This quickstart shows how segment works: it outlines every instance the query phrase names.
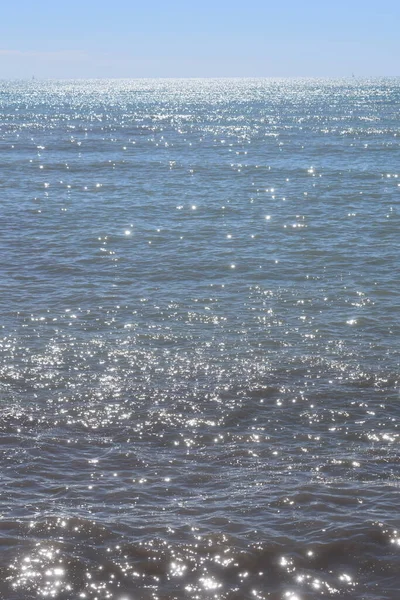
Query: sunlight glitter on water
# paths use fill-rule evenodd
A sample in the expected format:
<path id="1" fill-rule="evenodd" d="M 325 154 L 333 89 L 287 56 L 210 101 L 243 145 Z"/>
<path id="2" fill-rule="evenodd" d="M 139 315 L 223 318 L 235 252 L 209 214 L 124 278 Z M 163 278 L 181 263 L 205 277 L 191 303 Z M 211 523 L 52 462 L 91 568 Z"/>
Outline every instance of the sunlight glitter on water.
<path id="1" fill-rule="evenodd" d="M 1 397 L 0 426 L 4 458 L 1 516 L 8 547 L 0 593 L 11 600 L 32 600 L 37 597 L 72 598 L 190 598 L 228 600 L 248 597 L 300 600 L 354 596 L 391 600 L 397 596 L 398 545 L 398 476 L 399 308 L 397 282 L 398 192 L 397 166 L 399 86 L 397 81 L 249 80 L 179 81 L 3 82 L 0 133 L 3 142 L 2 249 Z"/>

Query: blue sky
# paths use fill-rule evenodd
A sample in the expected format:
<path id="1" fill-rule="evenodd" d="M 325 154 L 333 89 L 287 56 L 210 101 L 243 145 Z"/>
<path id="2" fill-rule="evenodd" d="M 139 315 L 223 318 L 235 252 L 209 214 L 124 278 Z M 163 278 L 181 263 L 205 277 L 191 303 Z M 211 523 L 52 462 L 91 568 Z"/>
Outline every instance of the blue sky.
<path id="1" fill-rule="evenodd" d="M 66 0 L 62 2 L 55 0 L 16 0 L 0 3 L 0 78 L 46 78 L 129 77 L 302 77 L 381 76 L 400 75 L 400 0 L 335 0 L 283 0 L 276 2 L 256 0 L 207 0 L 199 1 L 123 0 Z"/>

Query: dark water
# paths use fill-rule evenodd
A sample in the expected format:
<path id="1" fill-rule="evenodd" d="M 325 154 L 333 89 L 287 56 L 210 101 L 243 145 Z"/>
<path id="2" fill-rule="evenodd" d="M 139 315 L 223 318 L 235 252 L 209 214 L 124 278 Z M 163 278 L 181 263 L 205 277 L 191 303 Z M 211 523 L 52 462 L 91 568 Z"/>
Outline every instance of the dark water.
<path id="1" fill-rule="evenodd" d="M 400 297 L 399 292 L 400 80 L 345 81 L 233 80 L 155 81 L 5 82 L 0 83 L 0 252 L 1 307 L 0 420 L 1 439 L 0 560 L 0 597 L 9 600 L 28 600 L 42 598 L 103 600 L 232 599 L 311 600 L 323 598 L 397 600 L 400 588 L 399 457 Z"/>

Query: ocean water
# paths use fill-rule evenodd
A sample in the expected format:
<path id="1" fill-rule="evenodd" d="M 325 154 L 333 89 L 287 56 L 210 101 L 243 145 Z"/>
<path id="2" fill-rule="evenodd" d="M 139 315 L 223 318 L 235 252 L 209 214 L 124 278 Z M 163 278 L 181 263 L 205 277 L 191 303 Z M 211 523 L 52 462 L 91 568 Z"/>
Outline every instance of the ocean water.
<path id="1" fill-rule="evenodd" d="M 398 600 L 400 591 L 399 453 L 400 303 L 399 274 L 400 207 L 400 79 L 352 80 L 161 80 L 0 82 L 0 429 L 1 433 L 0 558 L 0 597 L 6 600 L 209 600 L 308 600 L 327 599 Z"/>

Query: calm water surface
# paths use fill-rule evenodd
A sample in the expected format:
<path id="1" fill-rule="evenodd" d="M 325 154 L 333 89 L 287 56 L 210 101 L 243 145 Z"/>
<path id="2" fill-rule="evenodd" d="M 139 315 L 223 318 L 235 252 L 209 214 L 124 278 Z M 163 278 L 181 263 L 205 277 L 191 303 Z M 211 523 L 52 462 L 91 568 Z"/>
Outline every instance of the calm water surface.
<path id="1" fill-rule="evenodd" d="M 0 558 L 0 596 L 6 600 L 210 600 L 308 600 L 327 599 L 398 600 L 400 585 L 399 458 L 400 298 L 399 289 L 400 173 L 400 80 L 237 80 L 167 80 L 0 82 L 0 429 L 1 433 Z"/>

